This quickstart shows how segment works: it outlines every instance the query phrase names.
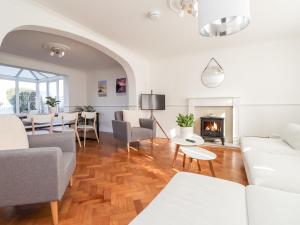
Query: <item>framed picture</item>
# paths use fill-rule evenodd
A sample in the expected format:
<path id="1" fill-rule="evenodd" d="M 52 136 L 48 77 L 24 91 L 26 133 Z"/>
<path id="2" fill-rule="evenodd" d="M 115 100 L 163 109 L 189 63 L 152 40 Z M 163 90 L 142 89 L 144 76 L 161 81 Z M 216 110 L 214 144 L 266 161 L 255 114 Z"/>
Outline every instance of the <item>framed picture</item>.
<path id="1" fill-rule="evenodd" d="M 126 82 L 126 78 L 119 78 L 117 79 L 116 80 L 116 93 L 119 94 L 126 93 L 126 87 L 127 83 Z"/>
<path id="2" fill-rule="evenodd" d="M 107 80 L 100 80 L 102 81 L 98 81 L 98 96 L 101 97 L 106 97 L 107 95 Z"/>

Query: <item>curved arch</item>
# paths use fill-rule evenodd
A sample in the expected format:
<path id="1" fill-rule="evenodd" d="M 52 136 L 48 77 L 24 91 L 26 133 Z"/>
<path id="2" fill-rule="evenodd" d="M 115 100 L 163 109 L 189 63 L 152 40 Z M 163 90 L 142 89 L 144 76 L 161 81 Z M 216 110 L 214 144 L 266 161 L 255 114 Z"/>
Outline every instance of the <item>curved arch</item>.
<path id="1" fill-rule="evenodd" d="M 94 48 L 106 54 L 121 64 L 125 71 L 127 76 L 129 89 L 128 87 L 128 90 L 129 106 L 136 105 L 137 101 L 136 88 L 136 80 L 133 68 L 132 67 L 128 61 L 123 57 L 122 57 L 117 53 L 102 44 L 99 43 L 88 38 L 82 36 L 78 34 L 73 33 L 62 30 L 52 28 L 43 26 L 31 25 L 22 25 L 10 31 L 10 32 L 18 30 L 27 30 L 38 31 L 53 34 L 72 39 L 85 44 Z M 0 47 L 4 39 L 2 39 L 0 45 Z"/>

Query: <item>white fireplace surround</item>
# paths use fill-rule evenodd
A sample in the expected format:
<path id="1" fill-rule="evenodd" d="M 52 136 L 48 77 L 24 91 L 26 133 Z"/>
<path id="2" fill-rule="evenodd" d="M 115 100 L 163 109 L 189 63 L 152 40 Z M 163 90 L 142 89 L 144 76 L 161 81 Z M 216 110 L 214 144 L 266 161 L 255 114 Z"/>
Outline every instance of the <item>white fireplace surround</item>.
<path id="1" fill-rule="evenodd" d="M 233 133 L 232 135 L 233 139 L 233 144 L 235 145 L 239 145 L 239 138 L 240 140 L 239 131 L 239 114 L 240 98 L 238 97 L 210 97 L 208 98 L 189 98 L 188 101 L 188 112 L 191 113 L 195 114 L 195 108 L 198 107 L 212 107 L 216 106 L 221 107 L 232 107 L 232 111 L 233 119 L 232 117 L 233 125 L 232 123 Z"/>

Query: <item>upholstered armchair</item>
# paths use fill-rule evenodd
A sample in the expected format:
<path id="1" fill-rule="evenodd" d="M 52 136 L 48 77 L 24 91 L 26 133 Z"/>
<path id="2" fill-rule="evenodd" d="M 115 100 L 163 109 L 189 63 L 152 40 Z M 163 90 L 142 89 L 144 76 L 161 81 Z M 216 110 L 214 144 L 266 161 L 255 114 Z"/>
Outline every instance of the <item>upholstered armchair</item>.
<path id="1" fill-rule="evenodd" d="M 112 121 L 113 133 L 115 139 L 127 145 L 127 150 L 129 154 L 130 152 L 130 143 L 134 142 L 138 142 L 142 140 L 150 139 L 152 143 L 153 142 L 153 138 L 155 138 L 156 134 L 156 125 L 155 120 L 151 119 L 147 119 L 141 118 L 139 119 L 139 123 L 140 127 L 136 127 L 131 125 L 130 122 L 128 122 L 124 121 L 123 116 L 123 111 L 118 111 L 114 114 L 116 119 Z"/>
<path id="2" fill-rule="evenodd" d="M 0 136 L 1 140 L 0 147 L 0 207 L 14 206 L 46 202 L 50 202 L 51 211 L 54 225 L 58 225 L 58 201 L 61 200 L 68 184 L 72 185 L 72 176 L 74 172 L 76 164 L 76 159 L 75 136 L 74 132 L 37 135 L 26 135 L 25 129 L 20 119 L 15 116 L 0 116 Z"/>

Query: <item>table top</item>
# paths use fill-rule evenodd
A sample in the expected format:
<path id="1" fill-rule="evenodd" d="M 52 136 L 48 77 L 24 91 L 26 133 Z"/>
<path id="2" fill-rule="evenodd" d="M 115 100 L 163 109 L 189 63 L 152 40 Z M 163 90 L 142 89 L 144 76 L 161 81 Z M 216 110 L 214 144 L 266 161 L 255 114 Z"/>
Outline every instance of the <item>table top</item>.
<path id="1" fill-rule="evenodd" d="M 178 136 L 177 138 L 177 136 L 172 139 L 172 142 L 175 144 L 185 146 L 195 146 L 204 144 L 204 141 L 202 137 L 198 135 L 194 134 L 193 135 L 193 136 L 189 138 L 187 138 L 195 141 L 195 143 L 189 142 L 182 138 Z"/>
<path id="2" fill-rule="evenodd" d="M 216 159 L 217 155 L 214 153 L 207 150 L 206 149 L 194 146 L 182 146 L 181 149 L 182 152 L 188 156 L 195 159 L 206 160 L 212 160 Z"/>

